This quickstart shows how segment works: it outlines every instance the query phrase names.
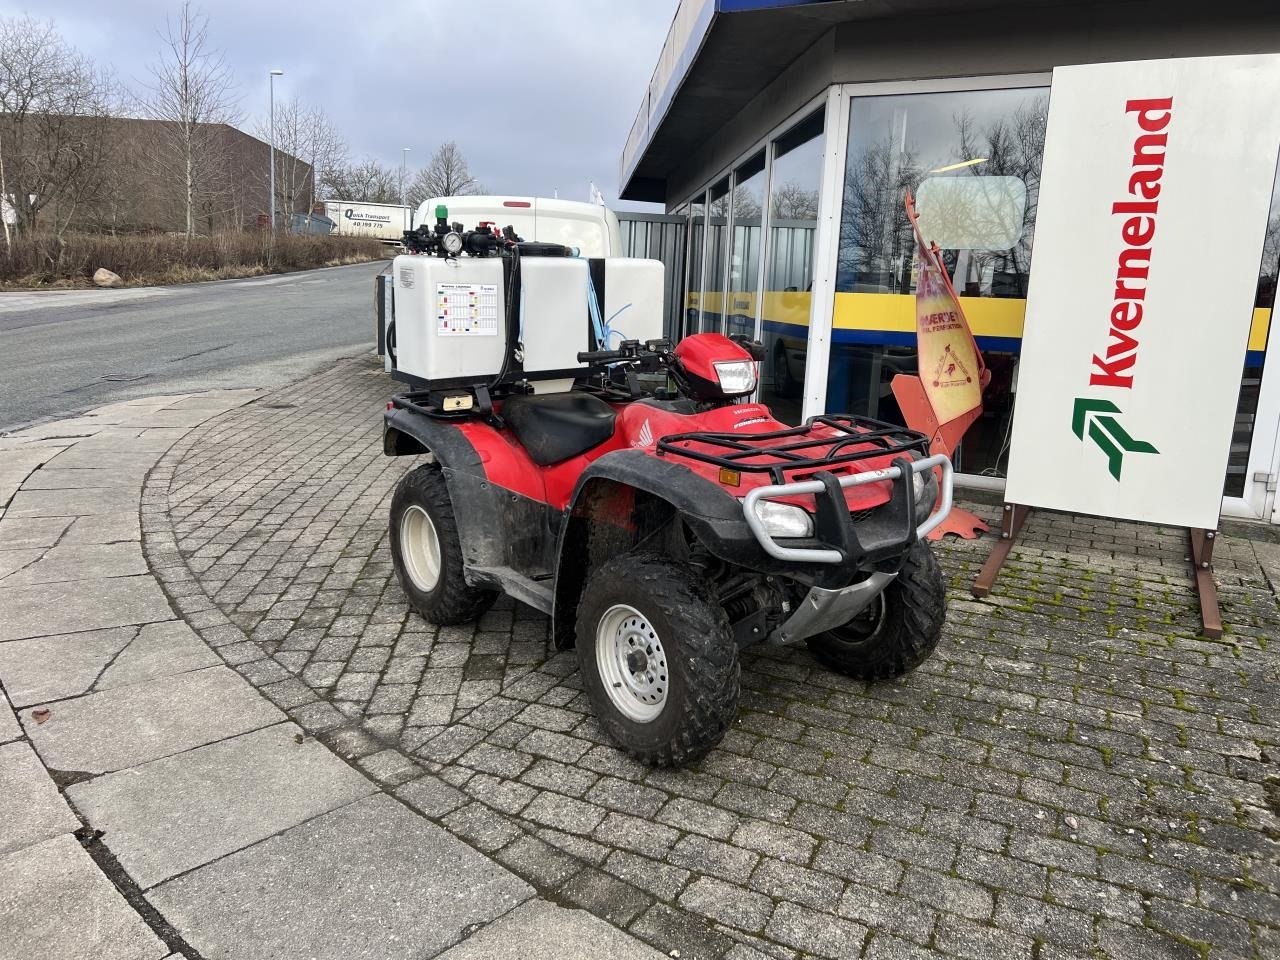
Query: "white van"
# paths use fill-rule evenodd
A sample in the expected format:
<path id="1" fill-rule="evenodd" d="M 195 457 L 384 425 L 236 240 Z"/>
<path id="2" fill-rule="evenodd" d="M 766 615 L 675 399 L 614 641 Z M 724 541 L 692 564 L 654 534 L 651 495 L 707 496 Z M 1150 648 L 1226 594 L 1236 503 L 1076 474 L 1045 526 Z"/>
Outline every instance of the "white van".
<path id="1" fill-rule="evenodd" d="M 461 222 L 465 230 L 473 230 L 480 222 L 489 221 L 501 227 L 511 225 L 522 240 L 555 243 L 578 248 L 583 257 L 623 257 L 619 225 L 616 215 L 604 206 L 592 203 L 532 197 L 488 196 L 458 196 L 427 199 L 419 206 L 413 218 L 412 228 L 436 223 L 436 207 L 442 204 L 447 207 L 449 222 Z"/>

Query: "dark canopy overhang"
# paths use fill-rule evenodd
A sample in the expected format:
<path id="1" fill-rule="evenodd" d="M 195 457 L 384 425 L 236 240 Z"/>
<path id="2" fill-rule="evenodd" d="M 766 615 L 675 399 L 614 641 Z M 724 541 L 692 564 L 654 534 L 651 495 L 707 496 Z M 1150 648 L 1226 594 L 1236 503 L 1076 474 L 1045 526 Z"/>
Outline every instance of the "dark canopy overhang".
<path id="1" fill-rule="evenodd" d="M 621 157 L 619 174 L 620 196 L 627 200 L 665 202 L 667 175 L 705 140 L 744 107 L 833 26 L 853 21 L 887 20 L 1015 5 L 1059 6 L 1068 0 L 682 0 Z"/>

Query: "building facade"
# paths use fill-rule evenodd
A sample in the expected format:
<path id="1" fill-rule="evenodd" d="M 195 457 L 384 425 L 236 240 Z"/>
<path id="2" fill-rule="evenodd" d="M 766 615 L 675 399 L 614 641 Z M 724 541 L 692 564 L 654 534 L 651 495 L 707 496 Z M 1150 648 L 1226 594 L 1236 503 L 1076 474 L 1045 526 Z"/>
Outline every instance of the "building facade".
<path id="1" fill-rule="evenodd" d="M 122 117 L 87 117 L 73 121 L 82 127 L 76 140 L 85 156 L 94 158 L 78 174 L 73 188 L 57 192 L 35 221 L 40 229 L 66 229 L 102 232 L 186 232 L 188 173 L 181 126 L 174 122 Z M 270 144 L 227 124 L 197 124 L 191 134 L 193 162 L 189 171 L 194 230 L 200 234 L 260 226 L 270 209 Z M 281 150 L 276 151 L 277 218 L 286 226 L 293 212 L 309 213 L 315 201 L 314 176 L 310 164 Z M 40 155 L 45 148 L 37 135 L 25 139 L 31 156 L 4 156 L 11 191 L 26 170 L 34 171 L 27 179 L 34 184 L 42 182 L 39 172 L 50 160 Z"/>
<path id="2" fill-rule="evenodd" d="M 954 192 L 956 179 L 997 178 L 1014 221 L 989 225 L 988 237 L 943 252 L 969 321 L 993 375 L 982 419 L 970 430 L 955 458 L 962 482 L 1001 490 L 1007 461 L 1053 67 L 1064 65 L 1177 57 L 1280 52 L 1280 8 L 1273 2 L 1062 2 L 1058 0 L 682 0 L 623 153 L 619 170 L 622 198 L 660 202 L 687 222 L 683 296 L 684 332 L 712 329 L 753 334 L 767 344 L 762 397 L 791 420 L 830 410 L 901 421 L 889 384 L 896 373 L 915 371 L 914 246 L 902 203 L 903 193 Z M 1280 254 L 1280 192 L 1274 192 L 1264 253 L 1258 265 L 1254 309 L 1224 495 L 1224 514 L 1277 521 L 1275 488 L 1280 465 L 1280 353 L 1267 364 Z M 1204 274 L 1188 281 L 1213 283 L 1212 251 L 1206 251 Z"/>

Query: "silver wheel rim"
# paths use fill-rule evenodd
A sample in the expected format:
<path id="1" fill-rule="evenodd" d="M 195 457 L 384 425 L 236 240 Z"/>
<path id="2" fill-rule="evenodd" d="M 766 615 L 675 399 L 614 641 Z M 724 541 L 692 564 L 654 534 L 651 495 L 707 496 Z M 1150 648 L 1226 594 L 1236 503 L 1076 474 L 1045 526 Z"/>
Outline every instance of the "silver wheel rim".
<path id="1" fill-rule="evenodd" d="M 430 592 L 435 588 L 439 580 L 441 568 L 441 554 L 439 538 L 435 527 L 430 517 L 424 509 L 416 505 L 411 505 L 405 510 L 400 522 L 400 550 L 405 569 L 414 586 L 422 592 Z"/>
<path id="2" fill-rule="evenodd" d="M 626 717 L 635 722 L 646 723 L 656 719 L 662 713 L 669 688 L 669 672 L 665 653 L 659 636 L 644 614 L 624 603 L 610 607 L 598 621 L 595 651 L 597 666 L 604 688 L 614 706 Z"/>

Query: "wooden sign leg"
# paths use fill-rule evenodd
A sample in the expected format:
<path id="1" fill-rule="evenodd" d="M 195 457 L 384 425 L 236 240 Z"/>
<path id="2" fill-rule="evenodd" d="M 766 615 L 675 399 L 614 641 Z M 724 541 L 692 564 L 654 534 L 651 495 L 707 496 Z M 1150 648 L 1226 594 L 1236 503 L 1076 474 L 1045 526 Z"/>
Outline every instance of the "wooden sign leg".
<path id="1" fill-rule="evenodd" d="M 1004 506 L 1000 539 L 993 547 L 989 556 L 971 587 L 973 597 L 982 598 L 988 595 L 1024 524 L 1031 511 L 1030 507 L 1006 502 Z"/>
<path id="2" fill-rule="evenodd" d="M 1222 636 L 1223 628 L 1216 587 L 1213 575 L 1212 558 L 1213 549 L 1216 539 L 1216 531 L 1193 528 L 1189 530 L 1192 570 L 1200 606 L 1204 635 L 1215 640 Z"/>

